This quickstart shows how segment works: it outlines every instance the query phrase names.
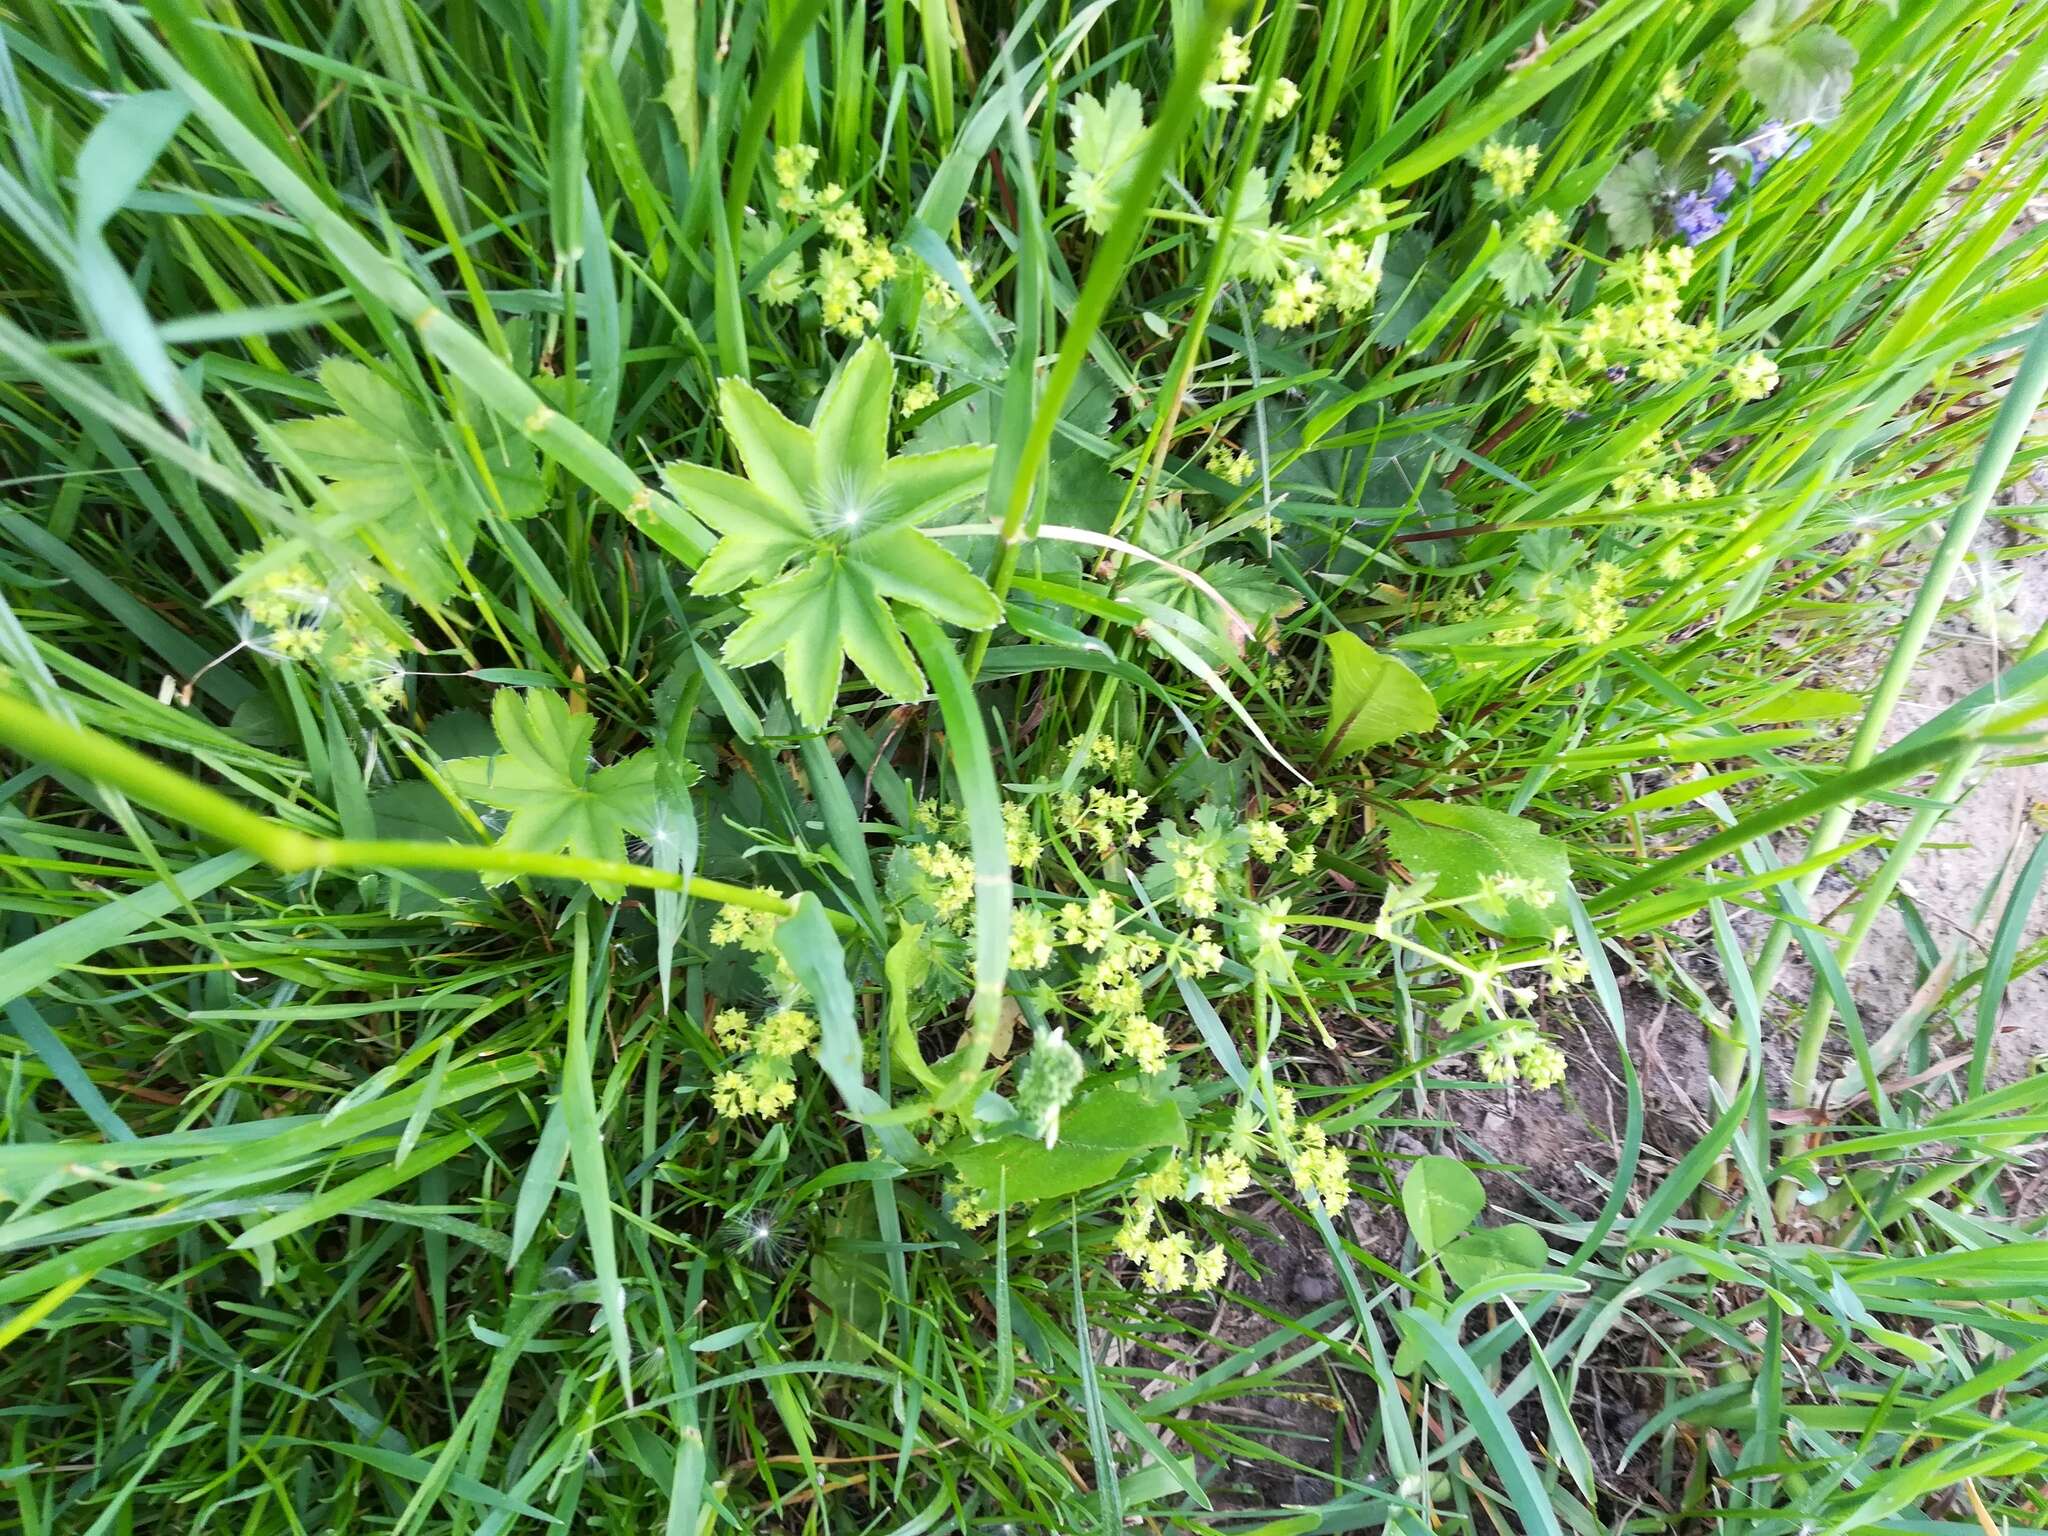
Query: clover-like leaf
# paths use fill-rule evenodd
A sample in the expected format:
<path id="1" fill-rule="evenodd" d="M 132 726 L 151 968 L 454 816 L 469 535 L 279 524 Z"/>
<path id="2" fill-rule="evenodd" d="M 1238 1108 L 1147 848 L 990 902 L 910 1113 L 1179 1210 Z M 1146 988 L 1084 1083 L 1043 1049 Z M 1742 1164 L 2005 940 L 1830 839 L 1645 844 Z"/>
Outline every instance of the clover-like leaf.
<path id="1" fill-rule="evenodd" d="M 680 502 L 721 537 L 692 580 L 693 591 L 713 595 L 738 591 L 747 616 L 728 636 L 721 656 L 730 666 L 750 666 L 779 657 L 791 705 L 806 726 L 825 725 L 848 657 L 873 686 L 895 700 L 910 701 L 926 686 L 891 607 L 904 602 L 966 629 L 989 629 L 1000 617 L 1000 605 L 980 577 L 916 527 L 971 496 L 985 483 L 993 450 L 981 445 L 890 457 L 886 448 L 895 372 L 886 348 L 870 339 L 840 368 L 819 399 L 810 426 L 798 425 L 743 380 L 726 379 L 720 385 L 720 413 L 746 472 L 744 476 L 682 462 L 665 466 L 663 477 Z"/>
<path id="2" fill-rule="evenodd" d="M 493 699 L 492 721 L 501 751 L 492 756 L 457 759 L 445 765 L 449 782 L 468 799 L 510 813 L 497 845 L 508 850 L 624 861 L 627 834 L 645 835 L 655 820 L 658 754 L 644 750 L 607 767 L 594 767 L 590 752 L 593 723 L 588 715 L 572 715 L 561 695 L 537 689 L 521 694 L 506 688 Z M 591 889 L 604 900 L 619 900 L 624 888 L 612 882 L 591 881 Z M 486 884 L 502 884 L 511 875 L 485 874 Z"/>
<path id="3" fill-rule="evenodd" d="M 1428 1254 L 1440 1252 L 1473 1224 L 1485 1206 L 1485 1193 L 1479 1181 L 1460 1160 L 1431 1153 L 1417 1158 L 1402 1181 L 1400 1192 L 1402 1208 L 1422 1252 Z"/>

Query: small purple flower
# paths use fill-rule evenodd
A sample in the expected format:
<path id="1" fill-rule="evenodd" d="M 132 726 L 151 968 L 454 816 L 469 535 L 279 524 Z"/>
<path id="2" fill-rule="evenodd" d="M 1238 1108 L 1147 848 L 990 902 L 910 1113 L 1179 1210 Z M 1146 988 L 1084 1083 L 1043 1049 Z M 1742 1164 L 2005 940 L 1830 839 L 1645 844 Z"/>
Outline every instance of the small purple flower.
<path id="1" fill-rule="evenodd" d="M 1689 244 L 1696 246 L 1718 233 L 1724 227 L 1725 219 L 1713 202 L 1706 196 L 1696 192 L 1681 194 L 1672 204 L 1673 225 Z"/>
<path id="2" fill-rule="evenodd" d="M 1801 146 L 1797 143 L 1795 130 L 1780 120 L 1767 120 L 1745 143 L 1756 167 L 1760 170 L 1781 158 L 1797 152 Z"/>
<path id="3" fill-rule="evenodd" d="M 1734 175 L 1725 166 L 1715 169 L 1708 183 L 1705 195 L 1708 201 L 1718 208 L 1723 203 L 1735 192 L 1737 184 Z"/>

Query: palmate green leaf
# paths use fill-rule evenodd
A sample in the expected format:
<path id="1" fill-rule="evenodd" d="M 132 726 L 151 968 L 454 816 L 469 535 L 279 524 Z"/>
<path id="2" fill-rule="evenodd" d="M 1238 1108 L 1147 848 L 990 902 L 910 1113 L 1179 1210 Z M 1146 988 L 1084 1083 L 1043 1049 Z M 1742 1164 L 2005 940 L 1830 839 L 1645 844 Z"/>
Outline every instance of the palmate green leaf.
<path id="1" fill-rule="evenodd" d="M 493 509 L 515 519 L 530 516 L 542 506 L 543 488 L 532 448 L 493 427 L 484 434 L 488 495 L 471 466 L 458 462 L 421 413 L 401 393 L 366 366 L 348 359 L 329 358 L 319 366 L 319 379 L 341 413 L 284 423 L 273 428 L 286 453 L 326 483 L 327 497 L 347 521 L 347 531 L 363 539 L 401 582 L 430 603 L 444 600 L 457 589 L 455 563 L 468 559 L 481 513 Z"/>
<path id="2" fill-rule="evenodd" d="M 948 1152 L 948 1158 L 963 1179 L 993 1199 L 1030 1203 L 1089 1189 L 1114 1177 L 1133 1156 L 1158 1147 L 1181 1145 L 1186 1128 L 1181 1112 L 1171 1100 L 1148 1101 L 1125 1088 L 1107 1084 L 1079 1097 L 1060 1116 L 1057 1144 L 1051 1147 L 1024 1135 L 1009 1136 Z"/>
<path id="3" fill-rule="evenodd" d="M 744 667 L 779 658 L 791 704 L 801 722 L 817 728 L 828 720 L 846 658 L 880 691 L 901 702 L 921 697 L 926 682 L 901 633 L 892 603 L 907 603 L 964 628 L 987 629 L 1001 616 L 992 592 L 965 564 L 915 529 L 938 513 L 976 494 L 986 482 L 992 449 L 972 445 L 890 457 L 886 446 L 894 379 L 888 351 L 872 339 L 861 346 L 827 384 L 808 427 L 796 424 L 749 384 L 728 378 L 720 386 L 720 413 L 747 475 L 679 463 L 664 467 L 664 479 L 680 501 L 721 537 L 691 582 L 694 591 L 713 595 L 740 590 L 747 616 L 727 637 L 721 659 Z"/>
<path id="4" fill-rule="evenodd" d="M 1598 205 L 1606 216 L 1610 233 L 1622 245 L 1632 247 L 1647 244 L 1655 235 L 1655 200 L 1664 189 L 1665 171 L 1656 150 L 1645 148 L 1628 157 L 1603 180 L 1597 192 Z"/>
<path id="5" fill-rule="evenodd" d="M 1744 58 L 1739 70 L 1742 83 L 1774 117 L 1794 121 L 1828 122 L 1839 114 L 1851 86 L 1858 52 L 1854 45 L 1829 26 L 1810 26 L 1779 43 L 1753 48 Z"/>
<path id="6" fill-rule="evenodd" d="M 1262 568 L 1236 558 L 1205 559 L 1186 509 L 1171 499 L 1150 511 L 1139 538 L 1140 547 L 1204 578 L 1256 634 L 1271 620 L 1292 612 L 1302 604 L 1298 592 Z M 1201 638 L 1191 633 L 1183 635 L 1207 661 L 1221 668 L 1241 651 L 1214 599 L 1176 571 L 1149 564 L 1135 568 L 1119 591 L 1136 605 L 1162 607 L 1188 617 L 1198 626 Z M 1069 521 L 1063 512 L 1057 521 Z"/>
<path id="7" fill-rule="evenodd" d="M 1387 819 L 1388 846 L 1413 875 L 1433 877 L 1429 889 L 1432 901 L 1459 900 L 1462 912 L 1481 926 L 1508 937 L 1547 938 L 1566 921 L 1561 895 L 1570 883 L 1570 860 L 1564 845 L 1544 835 L 1526 819 L 1482 807 L 1417 801 L 1406 803 Z M 1489 892 L 1502 877 L 1515 877 L 1549 899 L 1537 900 L 1528 895 L 1492 896 Z"/>
<path id="8" fill-rule="evenodd" d="M 1376 652 L 1348 631 L 1336 631 L 1325 637 L 1332 663 L 1332 699 L 1326 737 L 1338 757 L 1348 756 L 1405 736 L 1433 729 L 1439 720 L 1439 709 L 1429 687 L 1406 666 Z"/>
<path id="9" fill-rule="evenodd" d="M 1070 149 L 1074 168 L 1068 180 L 1068 198 L 1081 210 L 1085 227 L 1095 233 L 1105 232 L 1116 218 L 1122 196 L 1132 180 L 1147 137 L 1142 98 L 1135 86 L 1119 82 L 1102 99 L 1083 92 L 1072 103 L 1072 137 Z"/>
<path id="10" fill-rule="evenodd" d="M 501 750 L 494 756 L 457 759 L 445 765 L 449 782 L 468 799 L 511 813 L 498 846 L 523 852 L 562 853 L 594 859 L 624 861 L 628 834 L 645 836 L 654 822 L 657 798 L 658 754 L 644 750 L 605 768 L 593 768 L 590 752 L 593 723 L 587 715 L 571 715 L 562 696 L 548 691 L 502 689 L 493 700 L 492 720 Z M 624 894 L 620 886 L 593 880 L 590 887 L 601 899 L 616 901 Z M 509 874 L 486 874 L 486 884 L 502 883 Z"/>
<path id="11" fill-rule="evenodd" d="M 1488 272 L 1500 285 L 1508 304 L 1519 306 L 1531 303 L 1546 296 L 1553 285 L 1553 276 L 1547 264 L 1519 242 L 1505 244 L 1489 263 Z"/>

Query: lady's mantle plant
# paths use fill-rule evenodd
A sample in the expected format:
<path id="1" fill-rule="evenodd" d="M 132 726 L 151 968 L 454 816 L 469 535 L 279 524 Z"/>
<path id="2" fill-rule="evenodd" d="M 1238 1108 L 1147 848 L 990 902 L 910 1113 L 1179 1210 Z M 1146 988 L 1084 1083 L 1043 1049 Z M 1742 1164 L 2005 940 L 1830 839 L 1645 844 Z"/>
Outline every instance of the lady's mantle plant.
<path id="1" fill-rule="evenodd" d="M 991 590 L 967 566 L 917 529 L 920 524 L 973 495 L 987 477 L 993 450 L 972 446 L 892 456 L 886 451 L 895 372 L 887 349 L 872 339 L 861 345 L 822 392 L 811 426 L 794 423 L 747 383 L 728 378 L 719 387 L 721 418 L 746 470 L 746 477 L 683 462 L 665 466 L 664 478 L 677 497 L 721 538 L 693 579 L 693 591 L 711 595 L 740 591 L 747 617 L 730 632 L 721 654 L 728 664 L 744 667 L 780 657 L 787 693 L 800 721 L 811 728 L 825 725 L 837 694 L 844 656 L 892 700 L 912 701 L 925 695 L 925 683 L 891 608 L 905 602 L 964 629 L 983 630 L 995 625 L 1001 610 Z"/>

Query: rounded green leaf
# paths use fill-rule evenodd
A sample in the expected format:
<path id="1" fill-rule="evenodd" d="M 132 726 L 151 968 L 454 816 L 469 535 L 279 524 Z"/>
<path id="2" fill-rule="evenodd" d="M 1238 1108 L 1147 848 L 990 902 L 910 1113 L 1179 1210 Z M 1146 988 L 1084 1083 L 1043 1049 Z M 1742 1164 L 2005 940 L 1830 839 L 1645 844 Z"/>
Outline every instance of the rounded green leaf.
<path id="1" fill-rule="evenodd" d="M 1520 1222 L 1470 1231 L 1450 1244 L 1439 1256 L 1444 1270 L 1461 1290 L 1470 1290 L 1504 1275 L 1527 1273 L 1544 1269 L 1550 1255 L 1541 1233 Z"/>
<path id="2" fill-rule="evenodd" d="M 1427 685 L 1405 666 L 1376 652 L 1351 633 L 1339 631 L 1326 637 L 1333 669 L 1332 700 L 1326 739 L 1332 742 L 1335 756 L 1351 755 L 1395 739 L 1434 728 L 1440 718 L 1437 703 Z"/>
<path id="3" fill-rule="evenodd" d="M 1401 1184 L 1401 1202 L 1405 1215 L 1423 1253 L 1438 1253 L 1468 1228 L 1485 1207 L 1485 1194 L 1480 1182 L 1462 1162 L 1446 1156 L 1428 1154 L 1417 1159 Z"/>
<path id="4" fill-rule="evenodd" d="M 1008 1136 L 949 1153 L 949 1159 L 964 1180 L 994 1198 L 1029 1203 L 1074 1193 L 1100 1184 L 1115 1176 L 1132 1157 L 1159 1146 L 1179 1146 L 1185 1137 L 1185 1121 L 1172 1100 L 1148 1101 L 1119 1086 L 1097 1088 L 1071 1104 L 1061 1116 L 1057 1143 L 1052 1148 L 1026 1136 Z"/>

